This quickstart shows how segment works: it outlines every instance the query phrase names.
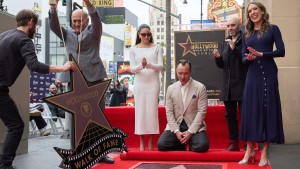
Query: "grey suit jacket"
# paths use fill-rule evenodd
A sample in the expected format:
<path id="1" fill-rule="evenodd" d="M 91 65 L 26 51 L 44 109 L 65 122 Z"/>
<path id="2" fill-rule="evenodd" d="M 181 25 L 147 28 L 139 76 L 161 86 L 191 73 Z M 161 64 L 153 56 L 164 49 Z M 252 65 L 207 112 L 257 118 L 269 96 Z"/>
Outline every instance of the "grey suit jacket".
<path id="1" fill-rule="evenodd" d="M 166 99 L 166 103 L 167 123 L 166 130 L 171 130 L 172 133 L 177 129 L 179 129 L 180 123 L 184 120 L 192 133 L 194 133 L 206 130 L 206 124 L 204 120 L 207 110 L 207 104 L 208 104 L 206 88 L 203 84 L 195 80 L 191 79 L 188 88 L 185 104 L 183 104 L 182 96 L 180 86 L 180 82 L 178 81 L 168 87 L 167 92 Z"/>
<path id="2" fill-rule="evenodd" d="M 92 82 L 107 78 L 107 75 L 101 59 L 99 55 L 100 47 L 100 43 L 102 32 L 102 24 L 99 15 L 97 11 L 94 7 L 88 11 L 91 18 L 91 23 L 93 24 L 87 26 L 79 35 L 75 34 L 73 29 L 69 27 L 62 28 L 63 35 L 65 40 L 68 54 L 72 54 L 75 59 L 80 66 L 82 72 L 86 79 L 90 82 Z M 62 36 L 60 31 L 60 27 L 56 11 L 49 10 L 49 22 L 51 30 L 62 40 Z M 69 77 L 69 73 L 62 73 L 60 79 L 62 82 L 66 82 L 70 81 Z M 80 49 L 79 62 L 78 59 L 78 48 L 81 40 Z"/>

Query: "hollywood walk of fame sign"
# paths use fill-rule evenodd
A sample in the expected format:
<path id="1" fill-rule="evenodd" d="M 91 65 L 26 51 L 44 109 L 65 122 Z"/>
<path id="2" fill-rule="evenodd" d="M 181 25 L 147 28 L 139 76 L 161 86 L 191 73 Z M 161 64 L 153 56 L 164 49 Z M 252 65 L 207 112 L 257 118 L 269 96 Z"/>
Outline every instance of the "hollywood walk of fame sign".
<path id="1" fill-rule="evenodd" d="M 184 48 L 184 52 L 183 52 L 182 56 L 184 56 L 189 53 L 194 54 L 192 55 L 196 56 L 196 54 L 194 50 L 192 50 L 192 46 L 193 44 L 189 35 L 188 36 L 186 43 L 178 43 L 180 46 Z"/>
<path id="2" fill-rule="evenodd" d="M 199 81 L 205 85 L 207 89 L 208 99 L 219 99 L 219 94 L 221 90 L 220 86 L 222 77 L 221 70 L 217 67 L 215 63 L 215 59 L 212 53 L 214 49 L 218 49 L 220 51 L 225 38 L 225 29 L 214 29 L 212 30 L 199 30 L 177 31 L 174 32 L 175 54 L 175 58 L 176 62 L 181 59 L 185 59 L 190 61 L 192 65 L 192 76 L 195 80 Z"/>
<path id="3" fill-rule="evenodd" d="M 71 113 L 74 115 L 74 139 L 75 149 L 69 150 L 61 149 L 56 147 L 55 149 L 59 154 L 63 160 L 60 166 L 61 168 L 82 169 L 89 168 L 101 159 L 103 156 L 112 151 L 122 151 L 124 146 L 126 146 L 123 139 L 127 135 L 119 129 L 113 129 L 104 114 L 104 108 L 100 108 L 100 103 L 103 98 L 111 80 L 103 81 L 93 85 L 89 85 L 84 77 L 77 64 L 76 65 L 76 71 L 71 73 L 72 91 L 49 97 L 43 100 L 57 106 L 62 109 Z"/>

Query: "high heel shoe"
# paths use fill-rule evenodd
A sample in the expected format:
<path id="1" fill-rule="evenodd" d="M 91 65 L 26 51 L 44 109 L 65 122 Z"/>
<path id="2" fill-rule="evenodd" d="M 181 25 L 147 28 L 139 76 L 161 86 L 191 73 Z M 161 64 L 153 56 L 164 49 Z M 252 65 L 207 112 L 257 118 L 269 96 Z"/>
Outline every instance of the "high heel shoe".
<path id="1" fill-rule="evenodd" d="M 258 166 L 261 167 L 268 166 L 268 160 L 269 162 L 268 157 L 268 147 L 269 149 L 268 144 L 266 144 L 262 150 L 261 158 L 259 163 Z"/>
<path id="2" fill-rule="evenodd" d="M 240 161 L 239 162 L 238 164 L 242 165 L 246 165 L 250 163 L 254 163 L 255 161 L 255 152 L 254 151 L 250 154 L 252 154 L 248 159 L 244 159 Z"/>
<path id="3" fill-rule="evenodd" d="M 264 162 L 260 161 L 258 165 L 259 167 L 263 167 L 268 165 L 268 160 L 266 161 L 262 161 Z"/>

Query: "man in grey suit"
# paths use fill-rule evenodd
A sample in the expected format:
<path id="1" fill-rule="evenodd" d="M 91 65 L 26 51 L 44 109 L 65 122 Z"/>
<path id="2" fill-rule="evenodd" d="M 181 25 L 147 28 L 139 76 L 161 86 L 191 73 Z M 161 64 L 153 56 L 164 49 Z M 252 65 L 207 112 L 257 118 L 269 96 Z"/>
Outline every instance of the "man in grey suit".
<path id="1" fill-rule="evenodd" d="M 183 59 L 178 61 L 176 72 L 179 81 L 169 86 L 167 90 L 166 101 L 167 125 L 165 130 L 160 137 L 158 141 L 158 151 L 186 151 L 186 144 L 189 144 L 189 150 L 196 152 L 207 152 L 209 148 L 209 142 L 208 138 L 206 134 L 206 125 L 204 120 L 207 110 L 207 96 L 206 87 L 199 82 L 191 78 L 191 63 L 188 61 Z"/>
<path id="2" fill-rule="evenodd" d="M 84 76 L 90 85 L 98 83 L 108 77 L 107 76 L 105 69 L 99 54 L 101 37 L 102 33 L 102 25 L 101 21 L 100 16 L 96 9 L 89 0 L 83 0 L 88 10 L 88 14 L 84 11 L 80 9 L 77 9 L 72 12 L 72 27 L 68 27 L 64 28 L 60 26 L 57 13 L 57 4 L 50 4 L 49 19 L 50 28 L 60 39 L 64 39 L 66 44 L 66 49 L 68 53 L 72 55 L 78 64 Z M 69 82 L 70 78 L 68 73 L 62 73 L 59 81 L 65 82 Z M 106 156 L 99 161 L 107 163 L 114 163 L 113 159 Z M 103 110 L 105 106 L 104 99 L 100 103 Z M 89 25 L 89 15 L 91 18 L 91 25 Z"/>
<path id="3" fill-rule="evenodd" d="M 100 42 L 102 33 L 102 25 L 100 17 L 95 7 L 91 4 L 89 0 L 82 0 L 85 2 L 88 12 L 82 11 L 81 9 L 77 9 L 72 12 L 72 27 L 61 28 L 63 33 L 61 34 L 60 26 L 57 13 L 57 4 L 51 4 L 51 8 L 49 12 L 49 22 L 51 30 L 61 39 L 64 39 L 66 44 L 66 49 L 69 55 L 71 54 L 79 65 L 82 72 L 88 82 L 96 82 L 105 78 L 107 78 L 107 75 L 101 59 L 99 55 Z M 63 82 L 69 82 L 69 74 L 66 73 L 61 75 L 60 80 Z M 89 25 L 89 18 L 88 14 L 91 16 L 91 25 Z"/>

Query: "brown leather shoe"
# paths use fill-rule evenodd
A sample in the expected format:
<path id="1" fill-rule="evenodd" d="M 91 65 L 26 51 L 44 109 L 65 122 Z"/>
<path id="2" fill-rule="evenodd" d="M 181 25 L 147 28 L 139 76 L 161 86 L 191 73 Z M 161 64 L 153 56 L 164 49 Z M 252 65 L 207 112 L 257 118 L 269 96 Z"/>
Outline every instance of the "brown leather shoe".
<path id="1" fill-rule="evenodd" d="M 240 151 L 239 145 L 239 141 L 237 140 L 231 140 L 229 145 L 226 150 L 227 151 Z"/>

